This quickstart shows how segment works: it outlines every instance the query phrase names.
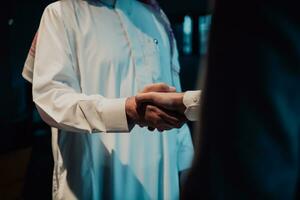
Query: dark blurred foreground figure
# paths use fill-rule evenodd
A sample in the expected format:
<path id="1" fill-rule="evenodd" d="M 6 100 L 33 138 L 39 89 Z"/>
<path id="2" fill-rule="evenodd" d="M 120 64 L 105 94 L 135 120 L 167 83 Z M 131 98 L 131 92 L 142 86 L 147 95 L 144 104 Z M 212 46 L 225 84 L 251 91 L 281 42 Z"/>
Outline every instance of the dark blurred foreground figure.
<path id="1" fill-rule="evenodd" d="M 213 21 L 210 48 L 210 55 L 203 98 L 201 129 L 201 137 L 198 143 L 200 147 L 194 164 L 194 168 L 186 184 L 183 199 L 299 199 L 300 159 L 300 13 L 295 1 L 290 0 L 282 1 L 260 1 L 256 0 L 248 1 L 229 0 L 225 1 L 216 1 L 215 14 Z"/>

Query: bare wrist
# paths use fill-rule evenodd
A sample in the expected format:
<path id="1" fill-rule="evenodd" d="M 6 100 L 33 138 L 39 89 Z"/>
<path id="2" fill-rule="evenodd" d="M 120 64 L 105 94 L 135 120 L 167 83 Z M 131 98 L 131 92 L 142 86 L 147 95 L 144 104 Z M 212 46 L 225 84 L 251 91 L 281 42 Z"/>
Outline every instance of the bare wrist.
<path id="1" fill-rule="evenodd" d="M 126 99 L 125 108 L 126 116 L 129 129 L 130 130 L 132 129 L 137 122 L 138 115 L 137 110 L 137 106 L 135 101 L 135 97 L 130 97 Z"/>

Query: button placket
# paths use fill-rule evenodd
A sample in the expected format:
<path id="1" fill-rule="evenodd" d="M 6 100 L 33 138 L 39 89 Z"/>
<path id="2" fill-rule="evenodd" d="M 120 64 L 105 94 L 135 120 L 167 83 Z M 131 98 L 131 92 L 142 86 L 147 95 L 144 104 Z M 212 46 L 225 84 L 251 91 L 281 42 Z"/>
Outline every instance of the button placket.
<path id="1" fill-rule="evenodd" d="M 126 21 L 128 20 L 126 16 L 122 18 L 121 19 L 122 14 L 120 14 L 120 20 L 121 20 L 123 24 L 124 32 L 126 32 L 126 38 L 130 47 L 135 70 L 136 74 L 135 78 L 138 86 L 138 90 L 142 90 L 145 86 L 151 83 L 153 83 L 152 76 L 152 70 L 151 65 L 152 64 L 147 61 L 147 57 L 144 52 L 145 49 L 149 49 L 148 41 L 145 41 L 144 34 L 140 30 L 135 27 L 132 26 L 130 21 Z M 153 46 L 153 41 L 151 38 L 151 42 Z"/>
<path id="2" fill-rule="evenodd" d="M 145 44 L 147 45 L 145 49 L 145 58 L 147 66 L 148 67 L 149 67 L 152 73 L 152 82 L 159 82 L 163 81 L 160 78 L 161 70 L 160 65 L 161 67 L 161 61 L 159 44 L 159 40 L 155 38 L 147 36 L 143 36 L 146 37 L 145 42 L 146 40 Z"/>
<path id="3" fill-rule="evenodd" d="M 149 38 L 145 38 L 145 34 L 138 30 L 135 33 L 138 39 L 137 39 L 132 42 L 136 45 L 133 47 L 135 47 L 139 54 L 138 55 L 140 58 L 142 62 L 137 65 L 137 77 L 138 83 L 141 91 L 141 89 L 145 86 L 154 82 L 152 77 L 153 71 L 153 63 L 151 62 L 153 54 L 155 53 L 154 51 L 153 44 L 153 40 Z"/>

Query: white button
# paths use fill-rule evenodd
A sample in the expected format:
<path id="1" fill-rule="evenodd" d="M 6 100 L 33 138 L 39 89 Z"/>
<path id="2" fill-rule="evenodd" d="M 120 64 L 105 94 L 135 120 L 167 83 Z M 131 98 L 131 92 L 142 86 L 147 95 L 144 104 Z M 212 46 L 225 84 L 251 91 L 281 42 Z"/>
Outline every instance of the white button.
<path id="1" fill-rule="evenodd" d="M 196 103 L 198 102 L 198 98 L 194 97 L 193 98 L 193 102 Z"/>
<path id="2" fill-rule="evenodd" d="M 155 39 L 153 40 L 155 44 L 158 44 L 158 41 L 159 40 Z"/>

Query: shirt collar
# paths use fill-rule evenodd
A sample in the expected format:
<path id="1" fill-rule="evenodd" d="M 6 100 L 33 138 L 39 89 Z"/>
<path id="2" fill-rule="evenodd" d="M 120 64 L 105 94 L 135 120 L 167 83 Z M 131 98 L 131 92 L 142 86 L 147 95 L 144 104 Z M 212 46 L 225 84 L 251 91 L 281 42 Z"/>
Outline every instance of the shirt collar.
<path id="1" fill-rule="evenodd" d="M 134 0 L 94 0 L 97 1 L 105 6 L 112 8 L 121 10 L 127 12 L 129 14 L 131 14 L 132 9 L 132 5 L 133 1 L 136 1 Z"/>

